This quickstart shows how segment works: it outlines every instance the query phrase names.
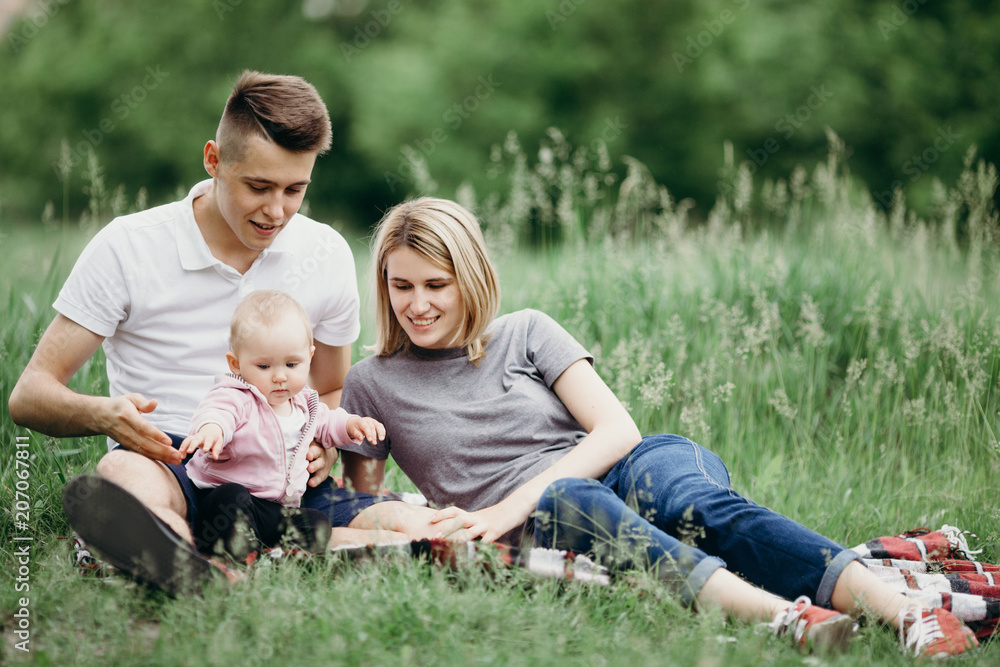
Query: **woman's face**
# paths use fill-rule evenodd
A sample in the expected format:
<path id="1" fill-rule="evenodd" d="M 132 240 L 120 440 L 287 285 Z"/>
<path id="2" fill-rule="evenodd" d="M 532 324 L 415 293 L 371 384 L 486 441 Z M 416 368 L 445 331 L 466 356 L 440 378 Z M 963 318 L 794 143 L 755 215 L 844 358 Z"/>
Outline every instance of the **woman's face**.
<path id="1" fill-rule="evenodd" d="M 409 247 L 404 247 L 391 252 L 387 258 L 387 283 L 392 309 L 401 327 L 414 345 L 428 349 L 443 349 L 455 346 L 461 335 L 465 319 L 465 308 L 455 275 L 449 271 L 439 268 L 425 257 Z"/>

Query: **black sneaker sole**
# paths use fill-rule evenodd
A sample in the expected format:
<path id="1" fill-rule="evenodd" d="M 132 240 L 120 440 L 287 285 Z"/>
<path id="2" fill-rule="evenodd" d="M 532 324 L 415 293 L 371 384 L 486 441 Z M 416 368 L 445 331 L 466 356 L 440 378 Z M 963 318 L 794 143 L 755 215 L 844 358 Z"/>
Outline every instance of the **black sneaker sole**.
<path id="1" fill-rule="evenodd" d="M 200 592 L 202 584 L 213 578 L 216 568 L 147 508 L 133 495 L 114 483 L 95 475 L 80 475 L 67 484 L 62 497 L 63 506 L 72 527 L 88 546 L 96 550 L 111 564 L 141 580 L 159 587 L 172 596 L 177 596 Z"/>

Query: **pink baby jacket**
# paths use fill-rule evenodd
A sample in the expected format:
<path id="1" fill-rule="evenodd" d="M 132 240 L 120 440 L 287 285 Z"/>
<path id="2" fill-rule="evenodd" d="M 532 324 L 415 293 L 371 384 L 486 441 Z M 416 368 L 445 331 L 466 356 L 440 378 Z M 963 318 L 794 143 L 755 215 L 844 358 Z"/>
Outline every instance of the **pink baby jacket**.
<path id="1" fill-rule="evenodd" d="M 291 399 L 295 405 L 305 411 L 307 420 L 293 454 L 289 457 L 276 415 L 259 390 L 237 375 L 223 374 L 215 377 L 215 385 L 200 403 L 192 419 L 188 434 L 194 434 L 203 426 L 212 422 L 221 427 L 226 445 L 217 460 L 204 450 L 198 450 L 186 465 L 190 479 L 215 486 L 230 482 L 236 482 L 246 487 L 254 496 L 295 507 L 299 505 L 309 477 L 306 456 L 310 442 L 314 439 L 327 448 L 350 443 L 360 444 L 362 440 L 353 440 L 347 435 L 346 424 L 351 415 L 341 408 L 331 410 L 319 400 L 317 392 L 307 387 Z"/>

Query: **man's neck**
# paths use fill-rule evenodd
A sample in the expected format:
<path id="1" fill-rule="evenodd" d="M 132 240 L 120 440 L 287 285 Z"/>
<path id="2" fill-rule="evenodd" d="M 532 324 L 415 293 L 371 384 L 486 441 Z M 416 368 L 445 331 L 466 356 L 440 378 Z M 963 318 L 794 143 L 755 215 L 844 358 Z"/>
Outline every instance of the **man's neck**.
<path id="1" fill-rule="evenodd" d="M 205 194 L 193 199 L 193 211 L 196 223 L 213 257 L 236 270 L 241 274 L 245 274 L 261 252 L 247 247 L 236 237 L 223 217 L 214 199 L 214 191 L 210 190 Z"/>

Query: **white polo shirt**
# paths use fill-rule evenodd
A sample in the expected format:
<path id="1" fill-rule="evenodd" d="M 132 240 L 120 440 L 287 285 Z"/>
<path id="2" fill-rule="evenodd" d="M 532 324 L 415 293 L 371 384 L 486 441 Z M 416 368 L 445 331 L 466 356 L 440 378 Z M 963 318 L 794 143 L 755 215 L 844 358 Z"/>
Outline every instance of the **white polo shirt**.
<path id="1" fill-rule="evenodd" d="M 197 404 L 211 388 L 214 375 L 228 371 L 226 360 L 230 320 L 237 303 L 248 293 L 260 289 L 278 289 L 293 295 L 309 313 L 316 341 L 333 346 L 352 344 L 360 333 L 359 300 L 353 256 L 345 239 L 329 226 L 296 214 L 243 275 L 213 257 L 194 219 L 193 200 L 211 190 L 211 179 L 198 183 L 184 200 L 114 219 L 86 246 L 55 302 L 54 309 L 103 338 L 111 396 L 136 392 L 159 401 L 156 409 L 145 417 L 164 432 L 184 435 Z"/>

